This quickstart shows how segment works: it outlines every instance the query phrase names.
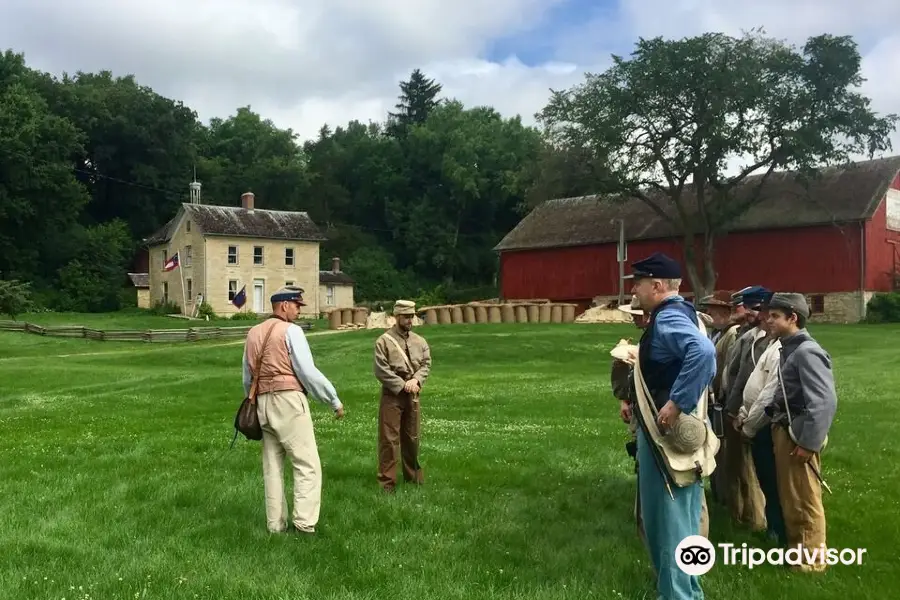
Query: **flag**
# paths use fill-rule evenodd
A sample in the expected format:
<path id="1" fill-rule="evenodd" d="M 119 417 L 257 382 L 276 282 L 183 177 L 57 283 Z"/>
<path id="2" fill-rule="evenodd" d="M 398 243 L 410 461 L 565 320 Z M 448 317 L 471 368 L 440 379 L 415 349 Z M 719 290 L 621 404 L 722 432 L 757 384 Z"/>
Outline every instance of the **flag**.
<path id="1" fill-rule="evenodd" d="M 232 301 L 233 305 L 240 309 L 246 302 L 246 295 L 245 291 L 246 287 L 245 285 L 234 297 Z"/>
<path id="2" fill-rule="evenodd" d="M 179 266 L 179 256 L 177 251 L 164 265 L 164 271 L 169 271 L 173 270 Z"/>

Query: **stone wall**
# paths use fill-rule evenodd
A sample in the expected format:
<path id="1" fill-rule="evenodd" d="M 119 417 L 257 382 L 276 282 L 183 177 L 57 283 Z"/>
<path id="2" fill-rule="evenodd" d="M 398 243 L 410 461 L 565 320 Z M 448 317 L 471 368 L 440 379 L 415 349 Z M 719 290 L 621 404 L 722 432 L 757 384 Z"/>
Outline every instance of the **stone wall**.
<path id="1" fill-rule="evenodd" d="M 814 294 L 806 294 L 806 298 L 811 310 L 810 323 L 837 323 L 842 324 L 859 322 L 865 315 L 861 313 L 860 292 L 842 292 L 840 293 Z M 817 296 L 822 297 L 823 311 L 815 312 L 818 301 Z M 866 292 L 864 297 L 866 304 L 873 294 L 872 292 Z"/>

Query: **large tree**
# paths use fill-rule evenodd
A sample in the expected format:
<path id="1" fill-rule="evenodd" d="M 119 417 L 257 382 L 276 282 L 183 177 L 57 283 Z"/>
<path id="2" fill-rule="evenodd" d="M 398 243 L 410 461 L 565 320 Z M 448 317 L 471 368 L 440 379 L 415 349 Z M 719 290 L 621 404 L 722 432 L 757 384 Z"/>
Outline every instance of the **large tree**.
<path id="1" fill-rule="evenodd" d="M 71 157 L 83 151 L 84 138 L 70 120 L 52 113 L 46 101 L 36 90 L 36 76 L 25 64 L 23 55 L 7 52 L 0 54 L 0 271 L 6 277 L 44 283 L 53 278 L 53 272 L 67 260 L 67 251 L 71 246 L 69 232 L 77 223 L 80 213 L 89 199 L 83 187 L 79 185 L 71 168 Z"/>
<path id="2" fill-rule="evenodd" d="M 505 119 L 491 107 L 465 108 L 459 101 L 448 101 L 433 111 L 425 123 L 411 128 L 407 140 L 406 166 L 410 173 L 410 180 L 421 182 L 421 187 L 413 186 L 411 196 L 392 198 L 388 205 L 390 224 L 405 247 L 403 255 L 418 272 L 449 283 L 484 281 L 496 272 L 496 258 L 491 248 L 517 223 L 517 210 L 530 184 L 533 164 L 542 149 L 539 131 L 523 125 L 519 117 Z"/>
<path id="3" fill-rule="evenodd" d="M 399 97 L 399 103 L 394 107 L 399 111 L 395 113 L 388 113 L 388 130 L 390 134 L 399 137 L 403 137 L 411 126 L 424 123 L 430 114 L 440 103 L 438 96 L 443 86 L 427 76 L 418 68 L 412 71 L 409 80 L 400 83 L 401 93 Z"/>
<path id="4" fill-rule="evenodd" d="M 702 294 L 715 288 L 714 241 L 763 197 L 760 193 L 773 171 L 792 170 L 801 181 L 809 181 L 824 166 L 849 162 L 853 157 L 890 149 L 889 137 L 897 122 L 896 115 L 878 116 L 870 107 L 870 101 L 856 89 L 863 81 L 860 72 L 861 57 L 852 38 L 825 35 L 810 38 L 800 50 L 755 30 L 738 38 L 715 32 L 679 40 L 641 39 L 629 59 L 613 56 L 613 65 L 601 74 L 588 74 L 585 81 L 569 90 L 553 92 L 549 104 L 537 116 L 556 149 L 580 156 L 591 176 L 597 193 L 624 200 L 638 198 L 682 235 L 687 274 L 695 293 Z M 694 249 L 700 240 L 700 257 Z"/>

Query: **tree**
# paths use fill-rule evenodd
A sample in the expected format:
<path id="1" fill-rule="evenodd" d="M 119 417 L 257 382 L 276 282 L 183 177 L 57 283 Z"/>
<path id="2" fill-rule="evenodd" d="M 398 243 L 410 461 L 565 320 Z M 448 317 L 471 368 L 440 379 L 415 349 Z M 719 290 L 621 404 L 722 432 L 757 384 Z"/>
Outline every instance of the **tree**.
<path id="1" fill-rule="evenodd" d="M 133 243 L 126 224 L 119 219 L 84 229 L 77 236 L 80 250 L 70 262 L 59 271 L 59 296 L 56 303 L 59 308 L 66 311 L 83 312 L 101 312 L 121 309 L 121 295 L 126 265 L 133 252 Z"/>
<path id="2" fill-rule="evenodd" d="M 34 305 L 31 298 L 31 283 L 26 283 L 15 280 L 0 280 L 0 313 L 8 315 L 13 321 L 19 315 L 34 309 Z"/>
<path id="3" fill-rule="evenodd" d="M 613 66 L 602 74 L 588 74 L 585 82 L 566 91 L 553 91 L 550 102 L 537 116 L 553 145 L 562 150 L 586 153 L 596 192 L 621 199 L 638 199 L 682 235 L 686 267 L 694 293 L 702 295 L 715 287 L 714 240 L 761 199 L 762 188 L 775 170 L 792 170 L 800 182 L 808 182 L 826 165 L 849 162 L 854 155 L 873 154 L 890 148 L 889 136 L 896 126 L 897 115 L 879 116 L 871 110 L 869 100 L 853 88 L 862 83 L 859 51 L 851 38 L 822 35 L 810 38 L 801 50 L 754 30 L 738 39 L 717 32 L 680 40 L 640 39 L 630 59 L 613 56 Z M 696 256 L 695 241 L 702 240 L 701 257 Z M 697 258 L 702 258 L 702 270 L 697 270 Z M 736 164 L 733 175 L 725 173 Z"/>
<path id="4" fill-rule="evenodd" d="M 541 148 L 540 132 L 523 125 L 518 117 L 505 119 L 494 109 L 487 107 L 466 108 L 458 101 L 449 101 L 432 111 L 425 123 L 411 128 L 406 142 L 408 147 L 407 168 L 424 183 L 416 195 L 394 198 L 389 205 L 390 224 L 405 243 L 404 256 L 414 259 L 411 263 L 418 271 L 450 284 L 457 280 L 472 283 L 491 278 L 496 270 L 495 255 L 491 249 L 517 222 L 516 208 L 521 203 L 530 182 L 529 176 Z"/>
<path id="5" fill-rule="evenodd" d="M 264 119 L 248 107 L 241 107 L 228 119 L 214 118 L 203 132 L 200 147 L 202 157 L 198 162 L 198 177 L 203 183 L 203 195 L 211 199 L 210 203 L 235 206 L 244 192 L 251 191 L 258 197 L 258 208 L 294 210 L 305 210 L 307 181 L 304 155 L 296 143 L 296 134 L 290 129 L 279 129 L 270 119 Z"/>
<path id="6" fill-rule="evenodd" d="M 60 251 L 68 246 L 68 232 L 76 224 L 88 197 L 71 170 L 71 157 L 82 150 L 83 136 L 68 119 L 52 114 L 46 101 L 35 89 L 36 77 L 25 65 L 22 56 L 7 52 L 0 56 L 0 270 L 11 278 L 34 281 L 51 275 L 58 263 Z"/>
<path id="7" fill-rule="evenodd" d="M 409 80 L 400 83 L 401 93 L 399 97 L 400 102 L 395 107 L 399 111 L 395 113 L 389 113 L 389 133 L 396 137 L 403 137 L 412 125 L 424 123 L 433 109 L 441 103 L 436 99 L 442 89 L 442 85 L 426 77 L 418 68 L 412 71 Z"/>
<path id="8" fill-rule="evenodd" d="M 196 113 L 181 102 L 169 99 L 138 83 L 132 75 L 117 77 L 107 71 L 96 73 L 78 73 L 46 86 L 45 94 L 54 112 L 67 117 L 85 136 L 84 151 L 72 156 L 72 164 L 79 179 L 91 194 L 91 201 L 86 208 L 85 219 L 95 223 L 102 223 L 112 219 L 121 219 L 127 222 L 133 236 L 140 238 L 150 234 L 168 221 L 188 195 L 188 185 L 197 156 L 197 144 L 201 129 Z"/>

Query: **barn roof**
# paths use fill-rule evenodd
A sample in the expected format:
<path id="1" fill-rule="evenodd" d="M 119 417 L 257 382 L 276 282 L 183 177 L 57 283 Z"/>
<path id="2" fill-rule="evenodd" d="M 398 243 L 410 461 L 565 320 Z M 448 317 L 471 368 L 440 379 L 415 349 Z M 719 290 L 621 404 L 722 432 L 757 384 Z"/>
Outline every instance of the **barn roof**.
<path id="1" fill-rule="evenodd" d="M 320 284 L 347 285 L 354 285 L 354 279 L 346 273 L 339 271 L 338 272 L 332 271 L 319 271 L 319 280 Z"/>
<path id="2" fill-rule="evenodd" d="M 788 228 L 848 222 L 871 218 L 900 169 L 900 155 L 822 169 L 821 176 L 811 183 L 809 190 L 795 181 L 793 172 L 777 172 L 770 175 L 761 193 L 761 200 L 752 206 L 730 229 L 736 231 Z M 643 202 L 633 198 L 618 201 L 609 197 L 587 196 L 549 200 L 538 206 L 501 240 L 494 250 L 501 251 L 587 245 L 618 241 L 618 219 L 624 219 L 627 240 L 666 238 L 677 235 L 677 231 Z M 736 192 L 738 196 L 752 192 L 762 175 L 749 176 Z M 690 196 L 692 185 L 686 185 L 683 193 Z M 664 202 L 662 206 L 670 211 L 671 205 Z"/>
<path id="3" fill-rule="evenodd" d="M 269 210 L 259 209 L 248 210 L 238 206 L 224 206 L 183 203 L 182 207 L 174 217 L 154 234 L 144 240 L 147 245 L 155 245 L 169 241 L 183 213 L 187 213 L 192 222 L 196 224 L 205 235 L 213 235 L 270 239 L 310 241 L 323 241 L 327 240 L 306 212 Z"/>

